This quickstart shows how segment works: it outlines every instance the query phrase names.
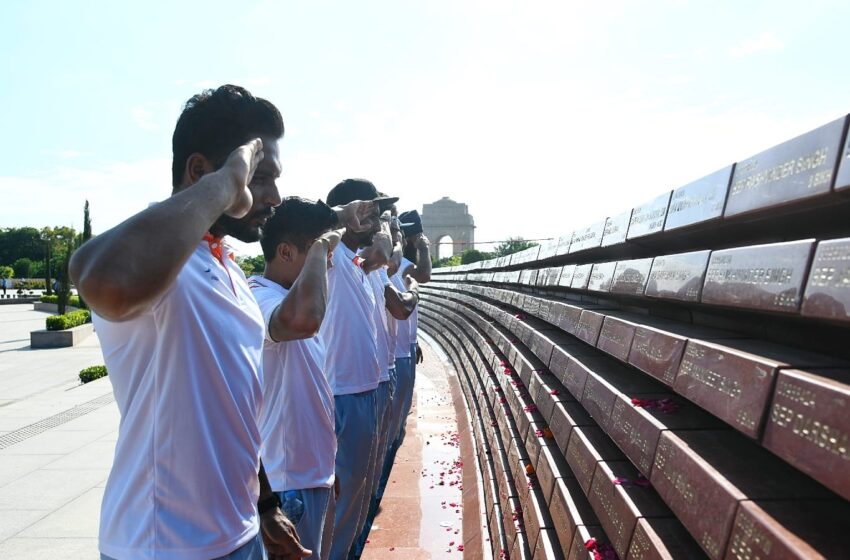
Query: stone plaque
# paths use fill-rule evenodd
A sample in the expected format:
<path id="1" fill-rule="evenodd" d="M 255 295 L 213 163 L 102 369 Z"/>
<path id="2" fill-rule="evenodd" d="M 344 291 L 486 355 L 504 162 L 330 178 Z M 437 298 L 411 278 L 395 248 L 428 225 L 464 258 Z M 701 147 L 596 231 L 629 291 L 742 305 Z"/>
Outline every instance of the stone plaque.
<path id="1" fill-rule="evenodd" d="M 640 396 L 641 394 L 658 392 L 662 389 L 658 384 L 640 375 L 636 375 L 628 368 L 624 367 L 609 359 L 605 358 L 588 373 L 584 391 L 580 401 L 590 415 L 604 430 L 609 431 L 610 416 L 616 396 L 622 394 L 628 395 L 630 398 Z"/>
<path id="2" fill-rule="evenodd" d="M 602 527 L 611 540 L 611 544 L 621 558 L 625 558 L 638 519 L 645 517 L 671 517 L 671 513 L 651 488 L 633 483 L 638 477 L 638 473 L 629 462 L 599 462 L 596 469 L 588 498 L 600 521 Z"/>
<path id="3" fill-rule="evenodd" d="M 538 277 L 538 286 L 545 287 L 549 287 L 558 286 L 561 274 L 563 267 L 551 267 L 546 269 L 545 268 L 545 273 L 542 277 Z"/>
<path id="4" fill-rule="evenodd" d="M 601 313 L 585 309 L 581 313 L 578 323 L 575 330 L 575 336 L 593 346 L 595 346 L 598 338 L 605 315 Z"/>
<path id="5" fill-rule="evenodd" d="M 735 168 L 724 215 L 728 217 L 777 206 L 831 192 L 834 178 L 833 174 L 842 149 L 841 143 L 846 117 L 841 118 L 738 163 Z"/>
<path id="6" fill-rule="evenodd" d="M 584 393 L 584 389 L 587 378 L 593 369 L 603 367 L 610 361 L 602 357 L 585 357 L 579 358 L 572 354 L 566 368 L 560 372 L 561 376 L 559 379 L 567 390 L 576 400 L 580 400 Z M 555 373 L 556 377 L 559 373 Z"/>
<path id="7" fill-rule="evenodd" d="M 584 264 L 582 265 L 577 265 L 572 276 L 570 287 L 576 289 L 586 289 L 589 281 L 593 265 L 591 264 Z"/>
<path id="8" fill-rule="evenodd" d="M 587 289 L 592 291 L 609 292 L 617 263 L 618 262 L 608 262 L 606 263 L 598 263 L 593 265 L 588 283 Z"/>
<path id="9" fill-rule="evenodd" d="M 557 300 L 551 300 L 549 304 L 549 322 L 559 327 L 568 334 L 574 335 L 581 316 L 582 308 L 572 304 Z"/>
<path id="10" fill-rule="evenodd" d="M 560 256 L 567 255 L 569 252 L 572 239 L 574 234 L 570 232 L 568 235 L 562 236 L 558 239 L 558 245 L 556 253 L 556 256 Z"/>
<path id="11" fill-rule="evenodd" d="M 613 293 L 620 293 L 632 295 L 643 295 L 645 290 L 648 279 L 652 266 L 653 258 L 644 258 L 617 262 L 610 290 Z"/>
<path id="12" fill-rule="evenodd" d="M 623 243 L 625 242 L 632 213 L 631 209 L 616 216 L 610 217 L 606 220 L 603 235 L 601 246 L 605 247 Z"/>
<path id="13" fill-rule="evenodd" d="M 655 257 L 650 272 L 645 292 L 646 296 L 697 302 L 699 301 L 711 250 L 700 251 Z"/>
<path id="14" fill-rule="evenodd" d="M 561 272 L 560 276 L 558 280 L 558 285 L 565 287 L 571 287 L 572 282 L 576 265 L 571 264 L 569 265 L 565 265 L 561 268 Z"/>
<path id="15" fill-rule="evenodd" d="M 759 438 L 778 370 L 782 368 L 797 367 L 803 365 L 814 367 L 834 366 L 842 363 L 835 359 L 805 352 L 790 352 L 781 347 L 755 341 L 727 341 L 721 344 L 691 339 L 687 344 L 674 385 L 676 391 L 752 438 Z"/>
<path id="16" fill-rule="evenodd" d="M 811 255 L 815 244 L 814 239 L 791 242 L 736 248 L 713 252 L 706 273 L 701 302 L 706 303 L 787 313 L 795 313 L 799 310 Z"/>
<path id="17" fill-rule="evenodd" d="M 668 231 L 716 219 L 722 217 L 734 165 L 730 165 L 696 181 L 674 190 L 671 199 L 664 230 Z"/>
<path id="18" fill-rule="evenodd" d="M 565 546 L 560 544 L 558 535 L 554 529 L 541 529 L 534 548 L 533 555 L 534 558 L 543 558 L 555 560 L 564 560 L 564 555 L 563 550 L 567 550 L 568 545 Z"/>
<path id="19" fill-rule="evenodd" d="M 550 258 L 556 255 L 557 253 L 559 243 L 559 239 L 555 238 L 546 241 L 541 244 L 538 256 L 538 260 L 542 260 Z"/>
<path id="20" fill-rule="evenodd" d="M 663 230 L 672 191 L 663 194 L 639 206 L 634 207 L 632 211 L 627 238 L 629 240 L 648 235 L 660 232 Z"/>
<path id="21" fill-rule="evenodd" d="M 583 427 L 575 427 L 572 431 L 566 448 L 563 453 L 574 477 L 585 494 L 589 493 L 594 471 L 598 462 L 603 461 L 621 461 L 626 459 L 623 453 L 614 445 L 609 437 L 599 428 L 595 426 L 587 426 Z"/>
<path id="22" fill-rule="evenodd" d="M 726 560 L 747 560 L 754 558 L 765 560 L 797 559 L 802 560 L 846 558 L 850 549 L 850 509 L 847 504 L 836 501 L 746 501 L 741 503 L 736 516 L 726 556 Z"/>
<path id="23" fill-rule="evenodd" d="M 801 313 L 806 316 L 845 321 L 850 320 L 850 238 L 824 241 L 818 243 L 806 286 Z M 850 168 L 850 163 L 846 167 Z"/>
<path id="24" fill-rule="evenodd" d="M 687 340 L 687 337 L 674 334 L 670 332 L 639 324 L 635 329 L 634 336 L 628 358 L 628 363 L 671 387 L 676 377 Z"/>
<path id="25" fill-rule="evenodd" d="M 621 393 L 616 395 L 610 418 L 608 434 L 640 472 L 649 477 L 658 441 L 662 432 L 668 430 L 723 429 L 723 424 L 677 395 L 666 393 L 640 394 L 636 403 L 630 395 Z"/>
<path id="26" fill-rule="evenodd" d="M 555 486 L 550 501 L 550 512 L 557 535 L 564 550 L 569 550 L 573 536 L 577 527 L 587 525 L 598 526 L 599 522 L 586 498 L 584 493 L 574 478 L 561 478 L 556 480 Z"/>
<path id="27" fill-rule="evenodd" d="M 578 526 L 568 553 L 567 560 L 598 560 L 594 553 L 588 550 L 585 545 L 588 540 L 593 539 L 600 545 L 608 545 L 609 541 L 604 531 L 598 526 L 586 525 L 588 526 Z"/>
<path id="28" fill-rule="evenodd" d="M 612 315 L 608 315 L 604 319 L 597 342 L 596 346 L 602 351 L 613 357 L 625 362 L 628 358 L 637 325 L 630 321 L 616 317 Z"/>
<path id="29" fill-rule="evenodd" d="M 682 525 L 676 519 L 661 518 L 639 519 L 636 527 L 626 560 L 674 560 L 679 559 L 698 560 L 708 558 Z"/>
<path id="30" fill-rule="evenodd" d="M 827 494 L 821 487 L 762 449 L 731 431 L 695 430 L 696 431 L 663 432 L 658 444 L 650 481 L 661 497 L 711 559 L 718 560 L 724 556 L 738 503 L 747 499 L 785 499 L 823 496 Z"/>
<path id="31" fill-rule="evenodd" d="M 559 449 L 563 451 L 567 448 L 568 442 L 572 431 L 574 427 L 583 426 L 595 426 L 595 424 L 580 404 L 576 402 L 558 402 L 553 408 L 552 414 L 549 420 L 549 426 L 554 436 Z"/>
<path id="32" fill-rule="evenodd" d="M 605 220 L 593 224 L 583 229 L 576 230 L 573 235 L 569 251 L 569 255 L 577 252 L 600 247 L 605 226 Z"/>
<path id="33" fill-rule="evenodd" d="M 850 410 L 850 370 L 825 370 L 819 373 L 794 370 L 781 370 L 778 375 L 772 403 L 762 442 L 764 446 L 789 463 L 850 501 Z"/>
<path id="34" fill-rule="evenodd" d="M 542 447 L 536 466 L 537 482 L 544 498 L 548 501 L 552 494 L 556 478 L 572 477 L 572 473 L 561 452 L 554 446 Z"/>

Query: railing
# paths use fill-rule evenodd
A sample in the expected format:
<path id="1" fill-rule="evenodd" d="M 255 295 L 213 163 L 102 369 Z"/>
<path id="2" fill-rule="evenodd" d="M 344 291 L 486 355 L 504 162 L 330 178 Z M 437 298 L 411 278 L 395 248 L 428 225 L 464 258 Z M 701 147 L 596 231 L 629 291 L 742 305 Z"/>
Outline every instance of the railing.
<path id="1" fill-rule="evenodd" d="M 422 289 L 421 327 L 444 349 L 458 371 L 472 423 L 493 554 L 515 558 L 604 558 L 609 548 L 622 558 L 850 558 L 850 193 L 846 117 L 677 189 L 544 245 L 506 257 L 433 271 L 432 282 Z"/>

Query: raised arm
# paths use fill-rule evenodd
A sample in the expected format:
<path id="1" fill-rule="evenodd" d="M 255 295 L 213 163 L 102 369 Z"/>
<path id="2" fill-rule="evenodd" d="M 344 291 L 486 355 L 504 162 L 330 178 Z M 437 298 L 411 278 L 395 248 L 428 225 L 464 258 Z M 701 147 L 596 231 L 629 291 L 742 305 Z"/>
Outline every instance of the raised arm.
<path id="1" fill-rule="evenodd" d="M 413 242 L 417 250 L 417 259 L 412 274 L 416 281 L 423 284 L 430 281 L 432 266 L 430 251 L 430 243 L 427 237 L 423 234 L 418 234 Z"/>
<path id="2" fill-rule="evenodd" d="M 405 277 L 406 291 L 402 292 L 397 289 L 389 283 L 386 283 L 384 292 L 386 303 L 386 307 L 389 312 L 395 319 L 402 320 L 406 320 L 413 312 L 419 301 L 418 284 L 410 275 Z"/>
<path id="3" fill-rule="evenodd" d="M 117 321 L 129 320 L 147 310 L 171 285 L 205 233 L 222 213 L 238 218 L 245 215 L 252 207 L 252 196 L 247 186 L 257 165 L 263 156 L 261 139 L 255 139 L 238 148 L 230 155 L 221 169 L 203 176 L 197 183 L 164 201 L 139 213 L 81 246 L 74 254 L 70 264 L 70 275 L 80 294 L 94 311 L 108 320 Z"/>
<path id="4" fill-rule="evenodd" d="M 279 342 L 290 340 L 309 338 L 317 333 L 324 318 L 326 308 L 328 288 L 327 273 L 330 253 L 336 248 L 341 236 L 341 231 L 331 231 L 318 238 L 309 248 L 303 268 L 285 298 L 272 314 L 269 321 L 269 333 L 272 339 Z"/>
<path id="5" fill-rule="evenodd" d="M 361 256 L 364 260 L 362 267 L 365 272 L 368 273 L 375 271 L 385 266 L 391 260 L 393 252 L 392 236 L 389 230 L 389 224 L 385 221 L 381 219 L 381 229 L 374 236 L 371 245 L 363 249 Z"/>

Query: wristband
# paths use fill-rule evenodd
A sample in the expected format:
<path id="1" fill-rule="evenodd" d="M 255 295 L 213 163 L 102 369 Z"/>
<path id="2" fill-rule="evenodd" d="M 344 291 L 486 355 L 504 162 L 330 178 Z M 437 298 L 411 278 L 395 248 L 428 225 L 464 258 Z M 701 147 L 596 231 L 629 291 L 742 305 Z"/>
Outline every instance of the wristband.
<path id="1" fill-rule="evenodd" d="M 257 505 L 259 515 L 262 515 L 271 510 L 275 508 L 279 508 L 281 506 L 281 502 L 279 496 L 274 491 L 271 495 L 259 501 Z"/>

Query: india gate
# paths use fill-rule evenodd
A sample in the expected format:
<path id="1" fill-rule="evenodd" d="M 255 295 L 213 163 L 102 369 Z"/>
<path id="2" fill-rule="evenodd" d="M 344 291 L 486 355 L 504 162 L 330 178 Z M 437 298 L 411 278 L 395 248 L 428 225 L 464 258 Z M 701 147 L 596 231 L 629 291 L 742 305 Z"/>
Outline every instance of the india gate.
<path id="1" fill-rule="evenodd" d="M 452 245 L 452 254 L 457 255 L 465 250 L 473 247 L 475 226 L 473 216 L 469 214 L 467 205 L 453 201 L 448 197 L 442 197 L 439 201 L 423 205 L 422 221 L 424 233 L 439 249 L 441 242 L 446 243 L 450 237 Z M 447 255 L 448 251 L 444 250 L 438 253 L 441 257 Z"/>

